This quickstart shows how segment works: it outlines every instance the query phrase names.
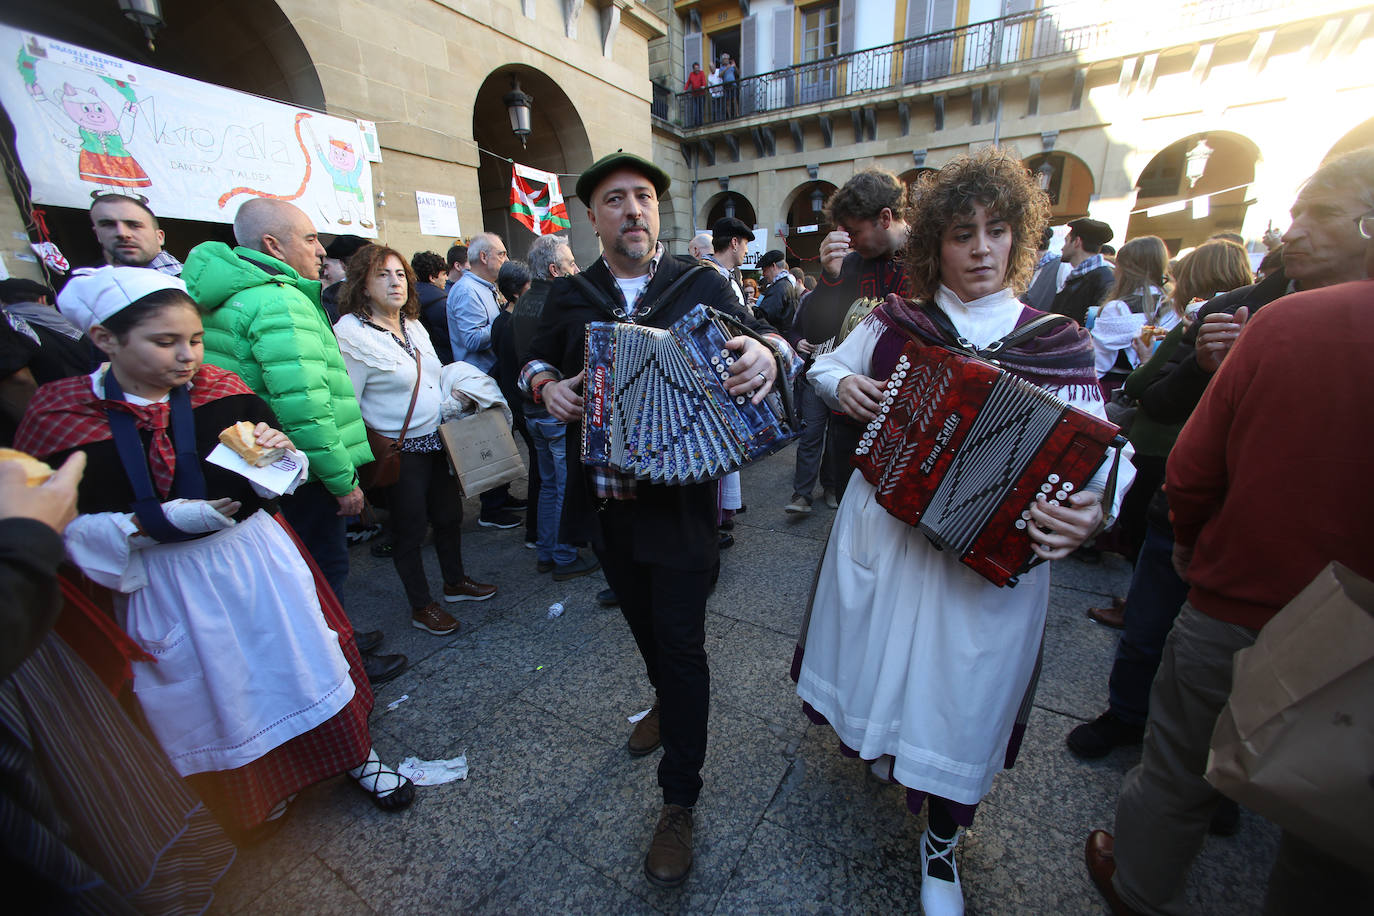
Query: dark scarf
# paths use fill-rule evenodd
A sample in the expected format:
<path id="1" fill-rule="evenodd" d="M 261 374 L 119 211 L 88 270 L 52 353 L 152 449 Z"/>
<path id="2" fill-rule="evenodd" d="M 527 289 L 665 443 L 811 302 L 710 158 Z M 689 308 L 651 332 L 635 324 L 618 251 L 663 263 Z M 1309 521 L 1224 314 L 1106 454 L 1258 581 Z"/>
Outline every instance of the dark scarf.
<path id="1" fill-rule="evenodd" d="M 1052 389 L 1067 388 L 1069 395 L 1090 400 L 1095 394 L 1100 398 L 1090 334 L 1075 322 L 1067 321 L 1046 328 L 1043 332 L 1013 346 L 997 350 L 994 357 L 997 365 L 1039 386 Z M 883 333 L 873 353 L 873 375 L 880 379 L 890 376 L 905 342 L 913 336 L 923 343 L 937 345 L 963 352 L 972 352 L 950 338 L 929 315 L 928 309 L 940 309 L 932 302 L 915 302 L 890 293 L 882 306 L 874 311 L 872 317 L 893 333 Z M 1015 325 L 1019 327 L 1046 314 L 1028 306 L 1024 306 Z"/>

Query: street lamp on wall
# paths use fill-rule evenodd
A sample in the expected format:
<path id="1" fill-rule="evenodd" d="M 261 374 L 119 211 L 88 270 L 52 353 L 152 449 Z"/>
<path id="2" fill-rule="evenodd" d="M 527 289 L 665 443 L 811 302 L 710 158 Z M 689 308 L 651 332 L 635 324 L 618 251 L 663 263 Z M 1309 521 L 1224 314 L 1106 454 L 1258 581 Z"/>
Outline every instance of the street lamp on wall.
<path id="1" fill-rule="evenodd" d="M 724 205 L 724 210 L 723 210 L 725 218 L 734 218 L 736 215 L 736 207 L 733 198 L 727 196 Z"/>
<path id="2" fill-rule="evenodd" d="M 124 16 L 142 29 L 147 41 L 150 50 L 155 50 L 154 35 L 157 29 L 166 25 L 163 18 L 160 0 L 118 0 L 118 4 Z"/>
<path id="3" fill-rule="evenodd" d="M 825 200 L 825 196 L 819 188 L 814 188 L 810 196 L 811 207 L 813 212 L 818 213 L 823 210 Z"/>
<path id="4" fill-rule="evenodd" d="M 1054 169 L 1048 157 L 1035 170 L 1035 175 L 1037 183 L 1040 189 L 1048 193 L 1050 188 L 1054 173 Z"/>
<path id="5" fill-rule="evenodd" d="M 1214 151 L 1206 142 L 1204 138 L 1200 137 L 1197 142 L 1185 155 L 1185 175 L 1188 181 L 1190 190 L 1203 177 L 1208 162 Z"/>
<path id="6" fill-rule="evenodd" d="M 518 76 L 511 74 L 511 90 L 502 98 L 509 114 L 513 133 L 520 138 L 523 147 L 525 148 L 527 139 L 531 132 L 531 108 L 533 97 L 521 90 Z"/>

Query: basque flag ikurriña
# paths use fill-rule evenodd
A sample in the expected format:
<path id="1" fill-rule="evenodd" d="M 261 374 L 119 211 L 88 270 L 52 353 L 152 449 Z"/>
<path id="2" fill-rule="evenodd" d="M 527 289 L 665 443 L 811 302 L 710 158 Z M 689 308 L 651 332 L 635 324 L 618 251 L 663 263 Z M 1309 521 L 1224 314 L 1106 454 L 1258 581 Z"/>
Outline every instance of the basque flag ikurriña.
<path id="1" fill-rule="evenodd" d="M 510 201 L 512 215 L 536 235 L 553 234 L 569 228 L 570 224 L 559 181 L 556 174 L 513 163 L 513 171 Z"/>

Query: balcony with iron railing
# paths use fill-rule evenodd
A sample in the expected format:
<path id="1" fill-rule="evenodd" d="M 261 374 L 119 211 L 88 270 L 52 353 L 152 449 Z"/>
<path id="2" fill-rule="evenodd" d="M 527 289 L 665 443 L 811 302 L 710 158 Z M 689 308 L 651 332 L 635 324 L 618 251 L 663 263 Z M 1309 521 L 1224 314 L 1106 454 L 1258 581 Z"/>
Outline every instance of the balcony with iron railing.
<path id="1" fill-rule="evenodd" d="M 1098 60 L 1243 31 L 1314 18 L 1362 6 L 1361 0 L 1178 0 L 1174 2 L 1121 6 L 1124 17 L 1102 21 L 1116 4 L 1074 3 L 1016 14 L 760 74 L 696 92 L 675 93 L 654 83 L 653 115 L 693 134 L 757 116 L 783 112 L 816 103 L 862 101 L 865 97 L 889 91 L 934 88 L 953 79 L 969 78 L 1022 65 L 1052 64 L 1055 59 Z"/>

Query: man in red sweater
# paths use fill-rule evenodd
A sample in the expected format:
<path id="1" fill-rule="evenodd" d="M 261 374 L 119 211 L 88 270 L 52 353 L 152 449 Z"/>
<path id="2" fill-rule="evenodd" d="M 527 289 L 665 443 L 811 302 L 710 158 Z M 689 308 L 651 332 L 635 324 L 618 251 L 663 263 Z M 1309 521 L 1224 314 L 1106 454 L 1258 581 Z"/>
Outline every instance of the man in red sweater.
<path id="1" fill-rule="evenodd" d="M 1089 873 L 1116 913 L 1187 913 L 1186 874 L 1204 839 L 1218 793 L 1203 779 L 1212 730 L 1231 689 L 1232 655 L 1253 644 L 1260 629 L 1332 560 L 1374 579 L 1367 529 L 1374 512 L 1374 488 L 1369 487 L 1369 430 L 1374 427 L 1374 360 L 1374 279 L 1293 294 L 1271 304 L 1250 321 L 1220 367 L 1169 456 L 1167 490 L 1176 539 L 1174 565 L 1192 588 L 1168 638 L 1152 692 L 1142 762 L 1125 776 L 1118 805 L 1115 838 L 1101 829 L 1090 834 L 1086 851 Z M 1285 831 L 1269 884 L 1265 913 L 1356 912 L 1374 895 L 1374 877 L 1360 874 Z M 1363 238 L 1374 238 L 1374 174 L 1353 190 L 1351 206 Z M 1374 278 L 1374 242 L 1366 242 L 1365 272 Z"/>
<path id="2" fill-rule="evenodd" d="M 702 122 L 705 92 L 708 84 L 706 74 L 702 70 L 699 62 L 694 62 L 685 83 L 683 92 L 691 94 L 688 100 L 686 127 L 698 126 Z"/>

